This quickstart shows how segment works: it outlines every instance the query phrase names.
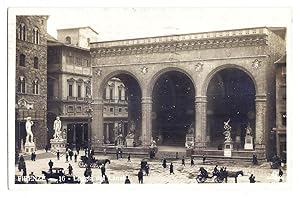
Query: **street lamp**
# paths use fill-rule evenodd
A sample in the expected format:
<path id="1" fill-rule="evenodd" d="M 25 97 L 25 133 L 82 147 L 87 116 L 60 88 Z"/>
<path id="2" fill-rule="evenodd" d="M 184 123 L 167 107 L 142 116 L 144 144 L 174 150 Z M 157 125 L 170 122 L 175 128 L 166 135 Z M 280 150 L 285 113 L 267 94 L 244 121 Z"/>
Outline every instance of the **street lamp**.
<path id="1" fill-rule="evenodd" d="M 86 102 L 87 100 L 88 107 L 86 111 L 86 112 L 88 115 L 88 152 L 87 169 L 85 170 L 90 171 L 89 173 L 90 173 L 89 176 L 91 176 L 91 166 L 90 168 L 91 164 L 91 140 L 92 132 L 91 127 L 92 115 L 93 109 L 91 108 L 91 104 L 93 101 L 91 95 L 87 95 Z"/>

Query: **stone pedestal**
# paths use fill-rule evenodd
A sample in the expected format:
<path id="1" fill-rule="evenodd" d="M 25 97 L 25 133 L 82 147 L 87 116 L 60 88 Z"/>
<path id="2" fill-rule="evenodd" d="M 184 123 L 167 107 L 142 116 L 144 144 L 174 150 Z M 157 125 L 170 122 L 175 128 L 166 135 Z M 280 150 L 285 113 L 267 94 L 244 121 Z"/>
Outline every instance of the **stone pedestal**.
<path id="1" fill-rule="evenodd" d="M 59 152 L 65 152 L 66 148 L 66 143 L 67 143 L 66 139 L 51 139 L 50 141 L 51 147 L 51 151 L 56 152 L 59 150 Z"/>
<path id="2" fill-rule="evenodd" d="M 231 141 L 227 141 L 225 142 L 224 143 L 224 156 L 227 157 L 231 157 L 232 155 L 233 146 L 233 142 Z"/>
<path id="3" fill-rule="evenodd" d="M 24 146 L 24 151 L 22 151 L 26 154 L 30 154 L 36 151 L 36 147 L 34 142 L 26 142 Z"/>
<path id="4" fill-rule="evenodd" d="M 134 146 L 133 142 L 134 144 L 134 138 L 126 138 L 126 141 L 127 147 L 133 147 Z"/>
<path id="5" fill-rule="evenodd" d="M 194 142 L 195 142 L 194 138 L 194 134 L 187 134 L 186 136 L 185 147 L 188 149 L 192 149 L 194 146 Z"/>
<path id="6" fill-rule="evenodd" d="M 244 149 L 247 150 L 253 150 L 253 137 L 251 135 L 247 135 L 245 136 L 245 140 Z"/>

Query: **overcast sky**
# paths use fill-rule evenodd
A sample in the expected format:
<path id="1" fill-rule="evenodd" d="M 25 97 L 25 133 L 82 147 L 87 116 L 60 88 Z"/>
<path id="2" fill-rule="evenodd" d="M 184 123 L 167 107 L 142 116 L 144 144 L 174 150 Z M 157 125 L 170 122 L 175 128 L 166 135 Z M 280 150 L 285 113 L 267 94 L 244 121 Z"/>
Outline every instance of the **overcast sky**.
<path id="1" fill-rule="evenodd" d="M 173 34 L 200 32 L 241 28 L 265 26 L 271 26 L 275 27 L 282 26 L 288 26 L 291 22 L 291 14 L 290 9 L 286 8 L 197 8 L 83 8 L 73 8 L 49 9 L 48 7 L 47 12 L 50 16 L 48 23 L 48 31 L 52 36 L 56 37 L 56 29 L 85 26 L 90 26 L 99 33 L 99 41 L 154 36 Z"/>

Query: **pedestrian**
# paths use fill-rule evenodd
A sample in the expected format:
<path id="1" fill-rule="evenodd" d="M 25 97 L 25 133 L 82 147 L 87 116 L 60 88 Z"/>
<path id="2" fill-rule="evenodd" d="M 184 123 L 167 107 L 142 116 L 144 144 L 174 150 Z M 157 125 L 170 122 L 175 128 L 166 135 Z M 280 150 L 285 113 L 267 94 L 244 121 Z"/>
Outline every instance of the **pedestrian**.
<path id="1" fill-rule="evenodd" d="M 170 168 L 170 175 L 173 174 L 174 174 L 174 172 L 173 163 L 171 161 Z"/>
<path id="2" fill-rule="evenodd" d="M 119 158 L 119 151 L 117 147 L 116 149 L 116 153 L 117 161 Z"/>
<path id="3" fill-rule="evenodd" d="M 194 163 L 194 157 L 191 157 L 191 166 L 192 166 L 196 165 Z"/>
<path id="4" fill-rule="evenodd" d="M 68 154 L 68 150 L 66 153 L 66 163 L 69 162 L 68 158 L 69 158 Z"/>
<path id="5" fill-rule="evenodd" d="M 103 152 L 104 156 L 106 156 L 107 152 L 106 154 L 106 149 L 104 147 Z"/>
<path id="6" fill-rule="evenodd" d="M 282 172 L 281 168 L 279 168 L 279 177 L 282 177 L 283 175 L 283 170 Z"/>
<path id="7" fill-rule="evenodd" d="M 214 168 L 214 169 L 213 173 L 217 174 L 219 172 L 218 167 L 218 166 L 217 164 Z"/>
<path id="8" fill-rule="evenodd" d="M 23 155 L 22 154 L 19 158 L 18 168 L 19 172 L 23 169 L 25 162 Z"/>
<path id="9" fill-rule="evenodd" d="M 109 181 L 107 175 L 104 175 L 104 180 L 100 183 L 103 184 L 109 184 Z"/>
<path id="10" fill-rule="evenodd" d="M 33 161 L 36 161 L 36 154 L 37 153 L 33 152 Z"/>
<path id="11" fill-rule="evenodd" d="M 69 173 L 69 175 L 72 175 L 73 173 L 73 168 L 70 163 L 68 167 Z"/>
<path id="12" fill-rule="evenodd" d="M 77 162 L 77 152 L 75 152 L 74 159 L 75 162 Z"/>
<path id="13" fill-rule="evenodd" d="M 49 164 L 48 162 L 50 172 L 52 172 L 53 163 L 51 159 L 49 162 Z"/>
<path id="14" fill-rule="evenodd" d="M 69 151 L 68 150 L 70 159 L 72 161 L 73 154 L 74 154 L 72 150 L 70 148 Z"/>
<path id="15" fill-rule="evenodd" d="M 60 158 L 60 153 L 58 149 L 56 154 L 57 156 L 57 160 L 61 159 Z"/>
<path id="16" fill-rule="evenodd" d="M 202 156 L 203 160 L 203 164 L 205 164 L 206 156 L 204 155 Z"/>
<path id="17" fill-rule="evenodd" d="M 149 165 L 147 163 L 145 167 L 145 172 L 148 177 L 149 174 Z"/>
<path id="18" fill-rule="evenodd" d="M 106 170 L 104 165 L 102 165 L 101 168 L 101 177 L 105 176 L 105 172 Z"/>
<path id="19" fill-rule="evenodd" d="M 79 155 L 80 149 L 79 145 L 76 149 L 78 155 Z"/>
<path id="20" fill-rule="evenodd" d="M 251 176 L 249 178 L 250 183 L 255 183 L 256 182 L 255 179 L 255 175 L 254 177 L 252 173 Z"/>
<path id="21" fill-rule="evenodd" d="M 122 158 L 122 154 L 123 152 L 121 148 L 118 149 L 119 153 L 121 159 Z"/>
<path id="22" fill-rule="evenodd" d="M 131 157 L 129 152 L 128 157 L 128 162 L 131 162 Z"/>
<path id="23" fill-rule="evenodd" d="M 94 149 L 92 147 L 91 152 L 91 156 L 94 156 L 95 152 L 94 154 Z"/>
<path id="24" fill-rule="evenodd" d="M 141 168 L 138 173 L 138 179 L 139 183 L 143 184 L 143 172 Z"/>
<path id="25" fill-rule="evenodd" d="M 258 164 L 257 157 L 255 153 L 253 153 L 252 163 L 253 165 L 257 165 Z"/>
<path id="26" fill-rule="evenodd" d="M 27 172 L 26 165 L 24 165 L 23 170 L 23 176 L 27 176 Z"/>
<path id="27" fill-rule="evenodd" d="M 162 165 L 164 169 L 165 167 L 166 169 L 166 162 L 167 162 L 165 158 L 164 157 Z"/>
<path id="28" fill-rule="evenodd" d="M 178 152 L 175 153 L 175 158 L 178 159 Z"/>
<path id="29" fill-rule="evenodd" d="M 224 169 L 224 173 L 225 183 L 227 183 L 228 179 L 227 181 L 228 177 L 228 173 L 226 169 L 226 166 Z"/>
<path id="30" fill-rule="evenodd" d="M 126 184 L 130 184 L 131 183 L 128 177 L 129 176 L 126 176 L 125 183 Z"/>
<path id="31" fill-rule="evenodd" d="M 183 155 L 182 162 L 182 166 L 185 166 L 185 160 Z"/>

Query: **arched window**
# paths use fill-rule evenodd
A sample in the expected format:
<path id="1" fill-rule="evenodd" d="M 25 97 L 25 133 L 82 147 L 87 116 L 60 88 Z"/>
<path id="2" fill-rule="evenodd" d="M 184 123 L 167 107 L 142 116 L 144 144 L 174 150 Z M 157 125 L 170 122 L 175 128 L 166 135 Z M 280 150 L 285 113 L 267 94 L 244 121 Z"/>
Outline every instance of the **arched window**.
<path id="1" fill-rule="evenodd" d="M 20 93 L 25 93 L 25 84 L 26 86 L 25 77 L 24 76 L 20 76 L 18 80 L 18 84 L 17 91 Z"/>
<path id="2" fill-rule="evenodd" d="M 34 68 L 37 69 L 39 68 L 39 64 L 38 59 L 37 57 L 34 57 Z"/>
<path id="3" fill-rule="evenodd" d="M 71 44 L 71 37 L 67 36 L 65 39 L 65 41 L 67 44 Z"/>
<path id="4" fill-rule="evenodd" d="M 19 26 L 19 34 L 18 38 L 21 40 L 27 41 L 26 40 L 26 27 L 24 23 L 21 23 Z"/>
<path id="5" fill-rule="evenodd" d="M 33 30 L 33 43 L 35 44 L 39 44 L 39 30 L 36 26 Z"/>
<path id="6" fill-rule="evenodd" d="M 25 66 L 25 62 L 26 56 L 24 54 L 20 54 L 19 59 L 19 66 Z"/>
<path id="7" fill-rule="evenodd" d="M 33 94 L 39 94 L 39 84 L 38 79 L 37 79 L 33 81 Z"/>

